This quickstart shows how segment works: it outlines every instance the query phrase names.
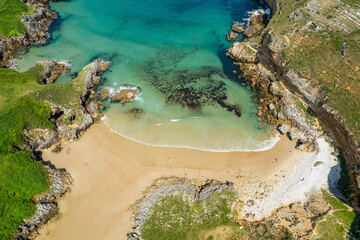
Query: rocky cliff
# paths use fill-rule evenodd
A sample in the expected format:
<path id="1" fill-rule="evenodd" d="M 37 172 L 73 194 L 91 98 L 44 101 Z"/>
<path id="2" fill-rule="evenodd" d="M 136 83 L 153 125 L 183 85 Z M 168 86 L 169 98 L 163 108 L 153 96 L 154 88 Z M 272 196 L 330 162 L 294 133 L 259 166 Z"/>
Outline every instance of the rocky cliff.
<path id="1" fill-rule="evenodd" d="M 294 30 L 291 35 L 284 30 L 280 34 L 276 27 L 284 29 L 297 24 L 287 19 L 292 18 L 294 12 L 298 15 L 302 13 L 299 9 L 302 5 L 291 8 L 291 14 L 286 13 L 285 16 L 281 16 L 284 4 L 290 5 L 289 2 L 270 0 L 266 1 L 271 9 L 271 16 L 276 15 L 280 17 L 271 20 L 275 23 L 267 27 L 258 39 L 247 39 L 241 43 L 236 43 L 228 50 L 228 55 L 236 61 L 245 77 L 251 80 L 253 86 L 259 93 L 260 97 L 265 99 L 264 110 L 267 104 L 271 103 L 276 105 L 277 109 L 287 108 L 287 104 L 285 91 L 281 91 L 279 87 L 284 86 L 292 93 L 308 105 L 315 114 L 321 125 L 332 137 L 336 144 L 341 149 L 346 160 L 346 164 L 352 184 L 353 193 L 348 199 L 353 206 L 359 211 L 360 201 L 360 157 L 358 147 L 358 143 L 354 134 L 348 127 L 350 118 L 345 120 L 336 108 L 328 104 L 328 91 L 319 82 L 314 80 L 310 74 L 306 74 L 293 64 L 289 64 L 292 58 L 301 58 L 303 49 L 301 49 L 298 56 L 292 53 L 287 55 L 289 46 L 293 47 L 302 35 Z M 281 111 L 276 112 L 272 111 L 268 115 L 264 120 L 276 124 L 280 121 L 284 120 Z M 295 118 L 290 114 L 286 114 L 285 118 L 291 122 Z M 321 72 L 331 71 L 331 60 L 328 66 Z M 306 17 L 306 21 L 312 22 L 312 15 Z M 313 65 L 308 64 L 308 68 L 312 71 Z M 317 1 L 308 1 L 307 5 Z M 309 37 L 308 41 L 313 40 Z M 313 55 L 315 58 L 316 51 Z M 288 55 L 292 56 L 290 59 Z"/>
<path id="2" fill-rule="evenodd" d="M 13 36 L 8 37 L 0 35 L 0 65 L 5 66 L 9 66 L 9 60 L 13 58 L 16 54 L 22 47 L 37 43 L 42 43 L 50 36 L 47 32 L 48 27 L 49 27 L 53 20 L 57 18 L 57 13 L 49 9 L 48 0 L 33 0 L 29 1 L 24 1 L 30 6 L 34 7 L 35 11 L 33 15 L 28 15 L 23 17 L 21 21 L 26 24 L 26 33 L 18 36 L 13 35 Z"/>

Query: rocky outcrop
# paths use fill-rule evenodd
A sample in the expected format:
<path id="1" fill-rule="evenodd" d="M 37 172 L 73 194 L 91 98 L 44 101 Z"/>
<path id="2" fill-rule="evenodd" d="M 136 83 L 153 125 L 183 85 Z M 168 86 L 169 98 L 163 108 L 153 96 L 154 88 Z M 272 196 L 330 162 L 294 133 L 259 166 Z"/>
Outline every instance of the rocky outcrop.
<path id="1" fill-rule="evenodd" d="M 255 37 L 260 35 L 261 31 L 265 28 L 267 19 L 267 15 L 265 13 L 261 12 L 257 12 L 257 13 L 250 17 L 250 22 L 247 28 L 244 30 L 243 35 L 246 37 Z"/>
<path id="2" fill-rule="evenodd" d="M 231 30 L 229 32 L 228 30 L 227 36 L 227 40 L 230 41 L 235 41 L 237 38 L 239 34 Z"/>
<path id="3" fill-rule="evenodd" d="M 28 46 L 35 43 L 41 43 L 45 41 L 45 39 L 49 37 L 49 34 L 46 32 L 52 21 L 57 18 L 56 12 L 50 10 L 46 0 L 33 0 L 29 1 L 24 1 L 29 5 L 34 7 L 37 9 L 33 15 L 24 16 L 22 20 L 26 25 L 27 27 L 25 34 L 22 34 L 18 36 L 14 36 L 8 37 L 0 35 L 0 65 L 5 66 L 9 66 L 9 60 L 13 58 L 20 49 L 25 46 Z"/>
<path id="4" fill-rule="evenodd" d="M 241 27 L 243 26 L 241 26 L 237 23 L 236 23 L 231 27 L 232 31 L 240 33 L 243 33 L 244 31 L 245 30 Z"/>
<path id="5" fill-rule="evenodd" d="M 64 169 L 58 169 L 53 165 L 49 162 L 46 162 L 42 161 L 41 158 L 37 159 L 43 162 L 42 163 L 48 175 L 48 178 L 52 185 L 48 191 L 40 195 L 32 197 L 37 206 L 37 210 L 33 216 L 26 220 L 19 226 L 18 230 L 14 235 L 14 239 L 34 239 L 37 235 L 37 230 L 58 214 L 59 210 L 58 205 L 56 201 L 67 192 L 71 190 L 72 180 L 70 174 Z"/>
<path id="6" fill-rule="evenodd" d="M 37 62 L 36 65 L 41 65 L 43 68 L 44 69 L 43 78 L 38 80 L 39 83 L 42 84 L 50 84 L 54 82 L 61 74 L 69 70 L 69 66 L 65 64 L 52 60 L 49 60 L 45 61 Z"/>
<path id="7" fill-rule="evenodd" d="M 123 88 L 118 91 L 114 92 L 109 92 L 111 91 L 107 88 L 103 89 L 100 93 L 97 94 L 100 101 L 103 101 L 109 99 L 113 102 L 118 103 L 116 102 L 120 102 L 122 104 L 128 103 L 134 101 L 135 101 L 136 97 L 139 96 L 140 92 L 140 88 L 139 88 L 132 86 L 126 87 L 128 86 L 124 86 L 124 88 Z"/>

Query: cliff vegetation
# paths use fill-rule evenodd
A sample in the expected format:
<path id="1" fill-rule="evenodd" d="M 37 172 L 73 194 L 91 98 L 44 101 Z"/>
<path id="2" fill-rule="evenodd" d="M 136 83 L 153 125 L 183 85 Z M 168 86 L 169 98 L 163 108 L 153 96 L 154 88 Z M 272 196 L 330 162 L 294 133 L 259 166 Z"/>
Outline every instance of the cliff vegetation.
<path id="1" fill-rule="evenodd" d="M 34 10 L 34 9 L 25 4 L 22 0 L 2 0 L 0 3 L 0 34 L 2 35 L 9 36 L 21 34 L 25 33 L 26 29 L 26 25 L 21 20 L 21 16 L 25 15 L 26 14 L 31 14 Z"/>

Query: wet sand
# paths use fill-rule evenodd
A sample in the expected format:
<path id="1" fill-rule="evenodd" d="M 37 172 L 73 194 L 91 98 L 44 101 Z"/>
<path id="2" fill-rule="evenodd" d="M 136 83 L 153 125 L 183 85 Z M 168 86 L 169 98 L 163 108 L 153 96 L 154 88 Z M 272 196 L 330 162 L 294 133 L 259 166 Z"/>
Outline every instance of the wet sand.
<path id="1" fill-rule="evenodd" d="M 249 176 L 259 177 L 263 180 L 274 179 L 274 174 L 283 169 L 292 169 L 295 165 L 305 154 L 294 149 L 294 143 L 284 137 L 270 150 L 262 152 L 229 152 L 225 153 L 209 152 L 191 149 L 154 147 L 135 142 L 118 135 L 110 131 L 104 123 L 93 125 L 79 140 L 65 145 L 61 153 L 54 153 L 49 150 L 44 151 L 44 160 L 49 160 L 59 168 L 66 168 L 73 178 L 74 182 L 71 192 L 67 194 L 59 201 L 60 211 L 59 217 L 53 220 L 40 231 L 39 240 L 46 239 L 56 240 L 73 239 L 126 239 L 126 234 L 131 228 L 131 213 L 128 207 L 142 196 L 142 191 L 157 178 L 175 176 L 193 178 L 200 184 L 209 178 L 224 181 L 242 181 L 236 177 L 240 172 Z"/>

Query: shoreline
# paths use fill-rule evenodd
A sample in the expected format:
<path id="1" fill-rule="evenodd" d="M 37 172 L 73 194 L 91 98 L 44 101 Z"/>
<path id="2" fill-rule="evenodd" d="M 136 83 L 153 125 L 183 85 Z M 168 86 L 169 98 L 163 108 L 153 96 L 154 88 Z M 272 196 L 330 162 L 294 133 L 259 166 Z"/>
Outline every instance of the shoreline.
<path id="1" fill-rule="evenodd" d="M 52 220 L 40 231 L 40 236 L 36 239 L 65 239 L 70 237 L 107 238 L 112 238 L 119 235 L 119 230 L 124 237 L 132 228 L 131 213 L 128 208 L 142 197 L 142 192 L 155 180 L 162 177 L 185 177 L 189 179 L 195 179 L 197 184 L 202 184 L 208 179 L 215 179 L 219 181 L 232 181 L 246 185 L 257 181 L 282 182 L 274 176 L 283 171 L 287 173 L 307 154 L 294 149 L 294 144 L 283 135 L 274 148 L 263 152 L 234 152 L 224 153 L 208 152 L 190 149 L 153 147 L 134 142 L 110 131 L 104 123 L 92 125 L 80 140 L 72 142 L 65 146 L 62 152 L 54 153 L 49 149 L 44 151 L 44 160 L 49 160 L 58 167 L 65 168 L 71 174 L 73 181 L 72 191 L 59 200 L 60 212 L 59 218 Z"/>

